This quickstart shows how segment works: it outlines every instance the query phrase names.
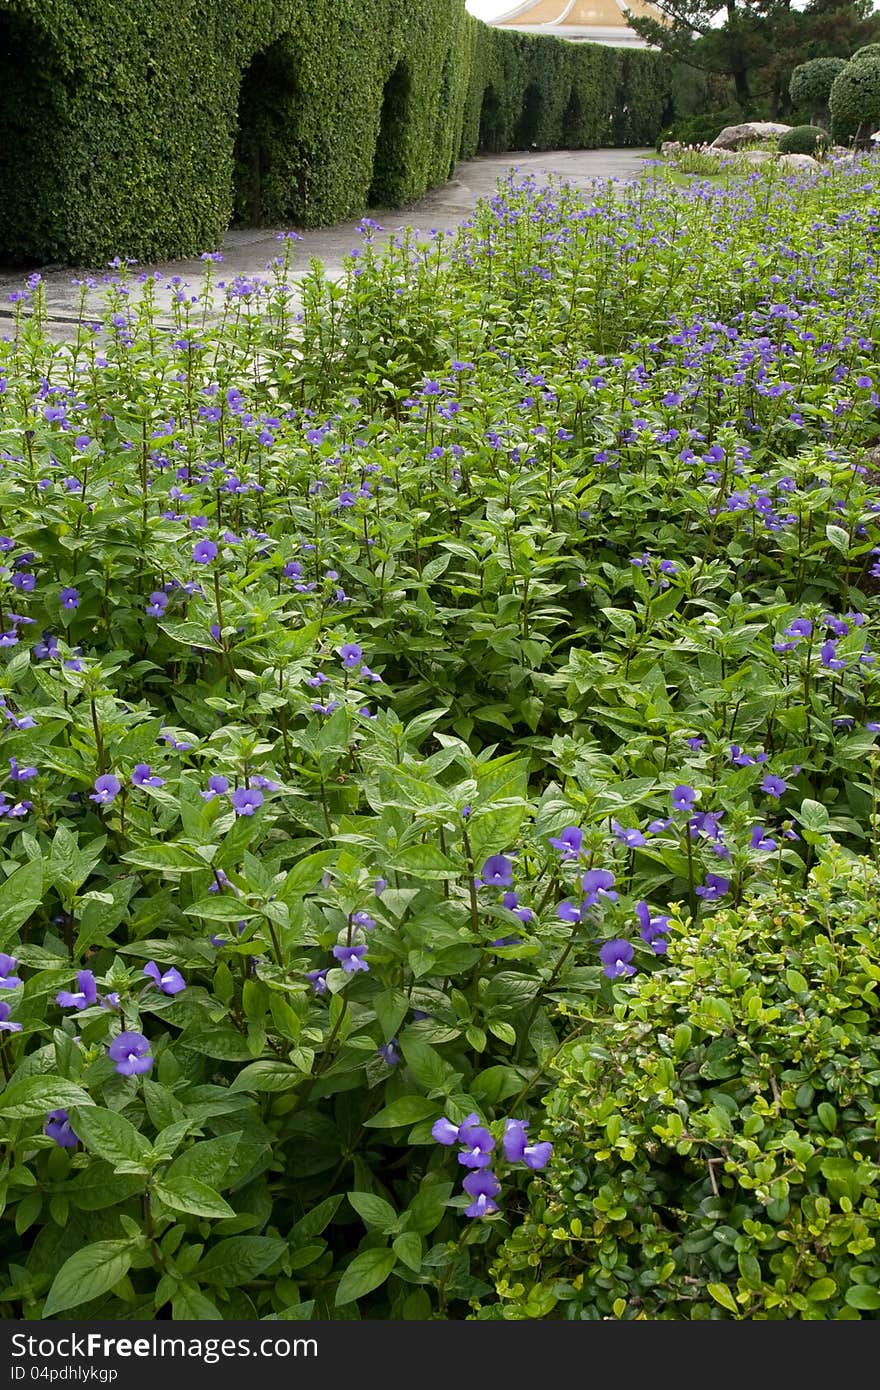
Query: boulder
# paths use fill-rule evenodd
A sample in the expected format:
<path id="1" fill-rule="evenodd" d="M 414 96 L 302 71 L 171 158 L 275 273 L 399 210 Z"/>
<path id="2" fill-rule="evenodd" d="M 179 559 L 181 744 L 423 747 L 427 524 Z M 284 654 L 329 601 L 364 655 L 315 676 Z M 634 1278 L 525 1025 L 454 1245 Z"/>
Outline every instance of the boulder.
<path id="1" fill-rule="evenodd" d="M 740 164 L 761 165 L 773 161 L 775 155 L 770 151 L 742 151 L 736 155 L 736 162 Z"/>
<path id="2" fill-rule="evenodd" d="M 786 153 L 778 156 L 778 164 L 782 167 L 794 171 L 816 171 L 819 167 L 819 162 L 810 155 L 797 153 Z"/>
<path id="3" fill-rule="evenodd" d="M 788 125 L 772 122 L 750 122 L 739 125 L 726 127 L 713 142 L 713 146 L 721 149 L 736 150 L 747 144 L 768 141 L 785 133 L 792 128 Z"/>

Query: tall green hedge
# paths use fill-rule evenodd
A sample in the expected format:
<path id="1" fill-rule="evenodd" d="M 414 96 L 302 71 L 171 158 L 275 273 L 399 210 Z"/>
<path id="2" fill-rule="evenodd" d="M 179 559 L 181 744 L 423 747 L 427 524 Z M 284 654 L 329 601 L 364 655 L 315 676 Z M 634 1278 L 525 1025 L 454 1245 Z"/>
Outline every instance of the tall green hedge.
<path id="1" fill-rule="evenodd" d="M 648 144 L 671 115 L 673 74 L 666 59 L 652 52 L 582 46 L 490 28 L 468 16 L 459 0 L 281 0 L 0 0 L 0 253 L 6 257 L 94 264 L 118 254 L 144 259 L 187 255 L 218 244 L 232 216 L 249 223 L 319 225 L 357 214 L 370 204 L 401 205 L 447 179 L 456 159 L 484 150 Z"/>

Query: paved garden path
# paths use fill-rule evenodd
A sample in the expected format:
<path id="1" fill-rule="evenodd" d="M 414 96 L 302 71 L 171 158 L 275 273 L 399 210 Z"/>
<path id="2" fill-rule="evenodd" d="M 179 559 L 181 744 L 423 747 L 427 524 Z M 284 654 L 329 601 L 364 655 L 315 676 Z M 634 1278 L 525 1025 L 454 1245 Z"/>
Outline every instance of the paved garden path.
<path id="1" fill-rule="evenodd" d="M 388 233 L 406 225 L 425 232 L 455 228 L 468 218 L 479 198 L 492 194 L 498 179 L 514 165 L 541 178 L 553 174 L 582 187 L 595 181 L 639 178 L 645 159 L 653 156 L 654 151 L 635 149 L 580 150 L 483 156 L 458 164 L 452 181 L 405 208 L 371 213 Z M 268 261 L 279 253 L 274 229 L 229 229 L 222 247 L 224 262 L 219 279 L 262 274 Z M 296 249 L 295 265 L 304 272 L 312 258 L 320 259 L 330 276 L 341 274 L 343 259 L 359 241 L 355 220 L 333 226 L 305 231 Z M 47 266 L 40 271 L 47 286 L 47 300 L 53 335 L 62 338 L 72 335 L 78 316 L 80 290 L 71 284 L 72 278 L 83 278 L 87 272 Z M 206 267 L 197 257 L 139 267 L 161 271 L 165 279 L 179 274 L 195 294 Z M 26 272 L 0 272 L 0 334 L 7 330 L 13 310 L 7 295 L 21 287 Z M 173 290 L 161 283 L 156 297 L 160 305 L 167 308 Z M 89 310 L 97 316 L 101 295 L 93 292 L 89 298 Z M 92 275 L 110 273 L 103 267 Z"/>

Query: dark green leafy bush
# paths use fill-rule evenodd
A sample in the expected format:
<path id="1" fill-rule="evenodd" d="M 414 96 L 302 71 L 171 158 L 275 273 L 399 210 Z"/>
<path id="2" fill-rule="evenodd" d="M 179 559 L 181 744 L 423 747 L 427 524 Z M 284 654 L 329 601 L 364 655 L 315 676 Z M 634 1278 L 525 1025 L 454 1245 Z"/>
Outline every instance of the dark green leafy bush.
<path id="1" fill-rule="evenodd" d="M 877 924 L 880 876 L 874 864 L 833 851 L 821 860 L 802 893 L 772 893 L 720 912 L 697 928 L 676 919 L 665 970 L 618 986 L 611 1015 L 583 1017 L 577 1040 L 566 1045 L 556 1064 L 559 1082 L 547 1101 L 548 1135 L 556 1144 L 553 1168 L 533 1184 L 529 1217 L 504 1246 L 494 1272 L 502 1308 L 487 1307 L 483 1316 L 598 1318 L 854 1319 L 880 1311 L 880 1165 L 880 1044 L 876 1030 L 880 952 Z"/>
<path id="2" fill-rule="evenodd" d="M 842 144 L 852 142 L 858 145 L 867 145 L 870 135 L 880 126 L 880 53 L 869 52 L 865 49 L 843 69 L 833 81 L 829 101 L 834 142 Z"/>
<path id="3" fill-rule="evenodd" d="M 827 150 L 830 144 L 830 137 L 824 129 L 811 125 L 801 125 L 793 128 L 782 135 L 779 139 L 777 148 L 780 153 L 793 153 L 804 154 L 819 157 Z"/>
<path id="4" fill-rule="evenodd" d="M 248 223 L 318 225 L 361 213 L 370 202 L 397 206 L 446 181 L 457 158 L 488 149 L 523 148 L 523 110 L 530 109 L 529 147 L 650 144 L 672 111 L 672 70 L 661 54 L 574 45 L 490 28 L 467 14 L 460 0 L 218 0 L 0 0 L 0 253 L 18 258 L 98 264 L 117 254 L 146 259 L 193 254 L 217 245 L 232 215 Z"/>
<path id="5" fill-rule="evenodd" d="M 796 67 L 791 76 L 789 94 L 796 109 L 809 111 L 814 124 L 827 118 L 831 88 L 835 79 L 847 64 L 846 58 L 824 57 L 811 60 Z"/>

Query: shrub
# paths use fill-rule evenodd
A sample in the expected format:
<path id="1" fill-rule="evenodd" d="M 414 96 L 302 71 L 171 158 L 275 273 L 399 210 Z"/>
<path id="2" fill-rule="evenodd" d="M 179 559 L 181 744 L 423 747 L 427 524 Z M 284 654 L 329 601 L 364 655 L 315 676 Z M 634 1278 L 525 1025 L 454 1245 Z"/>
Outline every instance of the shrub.
<path id="1" fill-rule="evenodd" d="M 658 144 L 667 141 L 676 141 L 686 145 L 698 145 L 711 143 L 726 126 L 740 124 L 746 119 L 741 109 L 736 107 L 730 107 L 725 109 L 688 117 L 675 121 L 662 132 L 658 140 Z"/>
<path id="2" fill-rule="evenodd" d="M 880 58 L 880 44 L 875 43 L 866 45 L 856 51 L 852 56 L 850 62 L 869 60 L 876 58 Z"/>
<path id="3" fill-rule="evenodd" d="M 862 49 L 862 55 L 849 63 L 833 82 L 829 102 L 832 121 L 832 133 L 835 142 L 865 144 L 880 122 L 880 54 L 871 54 Z"/>
<path id="4" fill-rule="evenodd" d="M 371 202 L 399 205 L 446 181 L 457 158 L 472 156 L 480 146 L 516 149 L 525 106 L 534 114 L 529 141 L 539 147 L 650 144 L 670 113 L 673 73 L 663 55 L 568 44 L 490 28 L 467 14 L 462 0 L 290 0 L 125 0 L 0 1 L 0 121 L 7 136 L 0 147 L 0 252 L 15 258 L 98 264 L 117 254 L 143 259 L 188 255 L 218 245 L 233 213 L 251 224 L 319 225 L 357 215 Z M 496 104 L 490 143 L 483 140 L 481 113 Z"/>
<path id="5" fill-rule="evenodd" d="M 793 153 L 820 156 L 827 150 L 830 144 L 830 138 L 825 130 L 813 125 L 803 125 L 794 127 L 779 138 L 777 147 L 779 153 Z"/>
<path id="6" fill-rule="evenodd" d="M 582 1036 L 566 1046 L 557 1065 L 559 1083 L 547 1102 L 555 1164 L 532 1188 L 530 1219 L 509 1238 L 494 1268 L 502 1312 L 484 1311 L 484 1316 L 528 1317 L 555 1311 L 568 1318 L 751 1319 L 855 1319 L 879 1310 L 880 1167 L 877 1158 L 880 1051 L 875 1026 L 880 949 L 876 925 L 880 880 L 876 865 L 834 851 L 816 867 L 804 892 L 750 900 L 697 927 L 678 921 L 666 957 L 672 968 L 619 985 L 611 1016 L 584 1018 Z"/>
<path id="7" fill-rule="evenodd" d="M 814 124 L 827 118 L 829 97 L 834 80 L 847 64 L 845 59 L 833 57 L 816 58 L 796 67 L 791 76 L 789 91 L 792 102 L 796 109 L 808 111 Z"/>

